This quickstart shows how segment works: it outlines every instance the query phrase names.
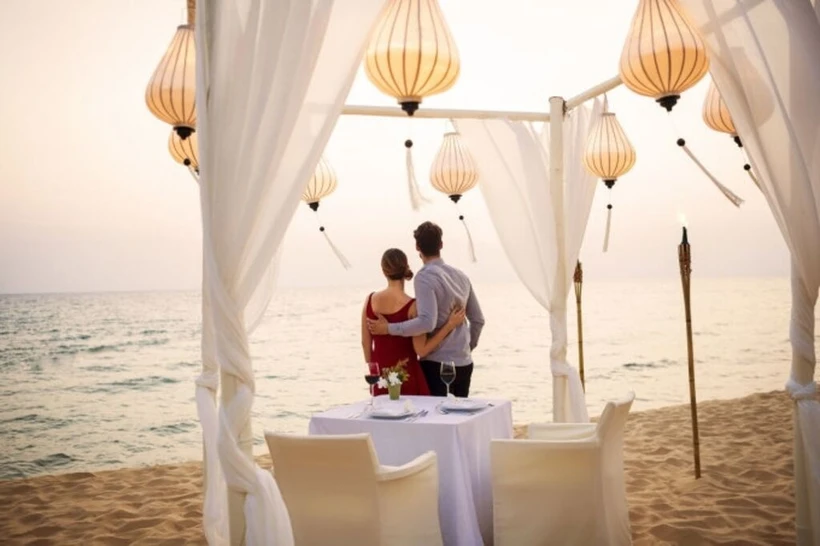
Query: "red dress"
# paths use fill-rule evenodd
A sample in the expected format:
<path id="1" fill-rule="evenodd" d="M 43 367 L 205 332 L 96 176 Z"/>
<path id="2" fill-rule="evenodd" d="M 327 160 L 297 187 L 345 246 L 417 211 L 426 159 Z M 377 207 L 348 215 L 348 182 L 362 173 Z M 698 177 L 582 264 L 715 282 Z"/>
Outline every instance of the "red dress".
<path id="1" fill-rule="evenodd" d="M 413 346 L 412 337 L 406 337 L 387 335 L 373 335 L 371 360 L 378 363 L 383 368 L 395 366 L 401 360 L 408 359 L 406 367 L 409 377 L 401 386 L 401 394 L 408 395 L 430 395 L 429 389 L 423 372 L 420 366 Z M 411 300 L 395 313 L 383 315 L 389 323 L 403 322 L 409 319 L 409 309 L 415 300 Z M 368 318 L 376 319 L 377 317 L 371 305 L 372 293 L 368 299 L 366 314 Z M 387 394 L 387 390 L 375 387 L 375 395 Z"/>

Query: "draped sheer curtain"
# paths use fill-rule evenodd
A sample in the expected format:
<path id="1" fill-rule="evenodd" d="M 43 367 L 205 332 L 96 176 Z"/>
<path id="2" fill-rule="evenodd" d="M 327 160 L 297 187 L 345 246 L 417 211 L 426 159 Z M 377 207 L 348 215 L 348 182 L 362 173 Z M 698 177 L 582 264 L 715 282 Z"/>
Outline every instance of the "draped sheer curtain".
<path id="1" fill-rule="evenodd" d="M 205 451 L 205 485 L 204 530 L 209 544 L 281 545 L 294 543 L 287 511 L 271 474 L 253 464 L 250 416 L 255 387 L 248 337 L 269 304 L 279 247 L 305 187 L 338 119 L 362 57 L 370 31 L 387 0 L 199 0 L 196 20 L 198 137 L 200 149 L 200 185 L 203 231 L 203 372 L 197 382 L 197 401 Z M 217 409 L 216 394 L 221 378 L 221 407 Z"/>
<path id="2" fill-rule="evenodd" d="M 549 133 L 547 125 L 541 135 L 529 124 L 504 120 L 457 120 L 453 122 L 476 160 L 480 171 L 479 185 L 503 248 L 519 278 L 540 305 L 549 312 L 552 338 L 550 364 L 554 382 L 553 395 L 553 420 L 561 422 L 588 422 L 589 418 L 579 373 L 567 360 L 567 304 L 573 271 L 578 258 L 591 207 L 597 180 L 583 168 L 581 158 L 591 126 L 601 113 L 602 103 L 596 99 L 592 108 L 583 106 L 573 110 L 567 115 L 564 125 L 564 179 L 563 203 L 553 201 L 553 186 L 563 182 L 549 179 Z M 558 233 L 564 233 L 566 256 L 559 255 Z M 557 216 L 555 207 L 563 207 L 564 214 Z M 556 225 L 561 215 L 565 225 Z"/>
<path id="3" fill-rule="evenodd" d="M 680 0 L 687 14 L 706 38 L 711 57 L 711 74 L 726 103 L 777 223 L 791 252 L 792 302 L 790 336 L 793 356 L 787 390 L 795 401 L 795 472 L 798 544 L 820 546 L 820 404 L 816 399 L 815 366 L 815 309 L 820 283 L 820 109 L 817 102 L 820 85 L 820 24 L 816 9 L 808 0 Z"/>

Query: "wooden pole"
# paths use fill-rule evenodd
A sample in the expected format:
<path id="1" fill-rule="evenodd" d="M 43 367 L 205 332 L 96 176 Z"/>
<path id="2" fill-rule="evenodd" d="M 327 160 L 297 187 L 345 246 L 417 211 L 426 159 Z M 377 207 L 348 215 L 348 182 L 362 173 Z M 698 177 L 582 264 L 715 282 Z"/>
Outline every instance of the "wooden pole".
<path id="1" fill-rule="evenodd" d="M 422 108 L 414 113 L 413 118 L 434 119 L 504 119 L 514 121 L 549 122 L 553 113 L 535 112 L 505 111 L 445 109 Z M 579 106 L 585 102 L 617 87 L 622 83 L 620 77 L 616 76 L 585 91 L 565 102 L 561 98 L 561 109 L 562 115 L 571 109 Z M 369 116 L 406 118 L 407 114 L 397 106 L 345 105 L 341 115 L 354 116 Z M 189 4 L 189 15 L 193 9 L 192 5 L 196 0 L 187 0 Z M 192 19 L 190 24 L 194 24 Z"/>
<path id="2" fill-rule="evenodd" d="M 566 101 L 566 108 L 568 111 L 582 104 L 587 101 L 614 89 L 623 83 L 619 75 L 612 78 L 593 87 L 571 98 Z"/>
<path id="3" fill-rule="evenodd" d="M 582 291 L 583 275 L 581 262 L 577 260 L 574 276 L 574 281 L 576 300 L 577 320 L 578 340 L 579 362 L 579 373 L 583 388 L 585 393 L 584 357 L 583 346 L 582 304 Z"/>
<path id="4" fill-rule="evenodd" d="M 695 383 L 695 375 L 693 349 L 690 291 L 691 263 L 690 246 L 688 240 L 687 228 L 683 227 L 682 241 L 678 248 L 679 262 L 684 299 L 688 358 L 689 387 L 691 416 L 693 436 L 693 449 L 696 480 L 700 478 L 701 473 L 697 411 L 697 405 Z"/>
<path id="5" fill-rule="evenodd" d="M 550 114 L 542 112 L 501 111 L 483 110 L 438 109 L 430 108 L 421 108 L 413 114 L 413 118 L 432 119 L 504 119 L 515 121 L 550 122 Z M 407 118 L 407 114 L 397 106 L 345 105 L 341 115 L 389 117 Z"/>
<path id="6" fill-rule="evenodd" d="M 186 0 L 187 4 L 187 24 L 194 27 L 195 22 L 196 4 L 196 0 Z"/>

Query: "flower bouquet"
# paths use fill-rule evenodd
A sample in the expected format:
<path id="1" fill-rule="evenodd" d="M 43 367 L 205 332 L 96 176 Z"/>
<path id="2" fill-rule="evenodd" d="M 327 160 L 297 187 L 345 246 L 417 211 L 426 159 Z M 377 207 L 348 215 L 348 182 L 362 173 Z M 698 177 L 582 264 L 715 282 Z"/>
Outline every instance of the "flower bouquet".
<path id="1" fill-rule="evenodd" d="M 404 382 L 408 380 L 410 376 L 406 369 L 408 359 L 404 359 L 397 362 L 395 366 L 381 369 L 381 377 L 377 385 L 388 390 L 390 400 L 398 400 L 400 396 L 401 386 Z"/>

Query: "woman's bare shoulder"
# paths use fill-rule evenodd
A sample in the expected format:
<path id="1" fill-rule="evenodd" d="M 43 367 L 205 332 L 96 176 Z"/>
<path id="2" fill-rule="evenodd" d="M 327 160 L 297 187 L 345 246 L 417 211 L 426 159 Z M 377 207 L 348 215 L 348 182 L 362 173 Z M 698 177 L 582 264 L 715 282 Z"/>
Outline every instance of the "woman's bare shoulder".
<path id="1" fill-rule="evenodd" d="M 411 318 L 416 318 L 417 316 L 417 307 L 416 300 L 412 298 L 412 302 L 408 310 L 408 317 Z"/>

